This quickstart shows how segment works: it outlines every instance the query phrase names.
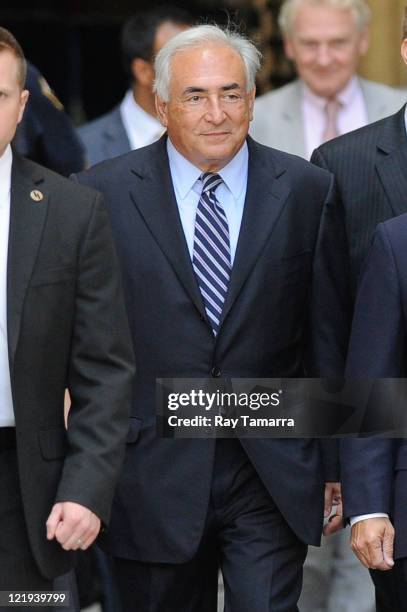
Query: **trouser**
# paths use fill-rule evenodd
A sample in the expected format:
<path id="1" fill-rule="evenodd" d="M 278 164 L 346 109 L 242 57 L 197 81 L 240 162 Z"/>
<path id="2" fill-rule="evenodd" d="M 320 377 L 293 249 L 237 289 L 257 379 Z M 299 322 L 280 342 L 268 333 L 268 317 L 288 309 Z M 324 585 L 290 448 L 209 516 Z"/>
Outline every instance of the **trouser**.
<path id="1" fill-rule="evenodd" d="M 198 550 L 191 560 L 182 564 L 150 564 L 127 559 L 115 558 L 116 575 L 124 612 L 217 612 L 218 567 L 222 571 L 225 588 L 225 612 L 295 612 L 302 585 L 302 567 L 306 553 L 306 545 L 299 541 L 286 522 L 259 478 L 239 442 L 233 439 L 217 440 L 210 499 L 204 531 Z"/>

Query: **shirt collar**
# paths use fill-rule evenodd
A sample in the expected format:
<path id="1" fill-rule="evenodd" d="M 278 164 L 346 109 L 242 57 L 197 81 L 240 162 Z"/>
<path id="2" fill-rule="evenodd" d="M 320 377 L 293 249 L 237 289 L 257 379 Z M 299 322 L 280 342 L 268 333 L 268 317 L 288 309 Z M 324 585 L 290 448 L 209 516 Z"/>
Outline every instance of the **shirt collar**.
<path id="1" fill-rule="evenodd" d="M 131 89 L 126 92 L 126 93 L 121 103 L 121 111 L 126 118 L 129 125 L 136 129 L 142 124 L 143 132 L 153 136 L 163 130 L 163 128 L 159 121 L 140 107 L 135 100 Z"/>
<path id="2" fill-rule="evenodd" d="M 202 173 L 202 171 L 194 165 L 181 154 L 177 150 L 168 137 L 167 142 L 167 149 L 171 171 L 174 183 L 174 187 L 183 200 L 199 179 Z M 228 164 L 218 172 L 235 199 L 239 198 L 247 183 L 248 165 L 248 149 L 246 140 L 241 148 Z"/>
<path id="3" fill-rule="evenodd" d="M 0 158 L 0 206 L 5 206 L 7 203 L 6 199 L 9 194 L 10 190 L 11 180 L 12 156 L 12 150 L 10 144 L 8 144 L 3 154 Z"/>
<path id="4" fill-rule="evenodd" d="M 349 107 L 352 103 L 360 88 L 359 79 L 355 76 L 353 76 L 342 91 L 337 94 L 336 99 L 340 102 L 343 107 Z M 327 102 L 326 98 L 317 95 L 308 87 L 304 81 L 302 81 L 303 94 L 306 100 L 311 104 L 321 109 L 324 109 Z"/>

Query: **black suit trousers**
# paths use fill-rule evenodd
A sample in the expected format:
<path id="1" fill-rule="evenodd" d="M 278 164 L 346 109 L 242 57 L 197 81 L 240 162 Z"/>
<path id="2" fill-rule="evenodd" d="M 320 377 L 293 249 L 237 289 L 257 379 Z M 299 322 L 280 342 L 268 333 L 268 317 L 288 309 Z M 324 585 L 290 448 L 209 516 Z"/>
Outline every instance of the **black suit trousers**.
<path id="1" fill-rule="evenodd" d="M 0 447 L 0 484 L 1 488 L 0 503 L 0 523 L 1 527 L 0 548 L 0 591 L 35 590 L 52 590 L 52 581 L 43 577 L 40 573 L 31 552 L 23 511 L 20 490 L 16 452 L 15 448 L 3 450 Z M 18 610 L 32 610 L 28 606 Z M 11 609 L 0 606 L 0 611 Z M 44 526 L 44 538 L 45 536 L 45 524 Z"/>
<path id="2" fill-rule="evenodd" d="M 407 605 L 407 559 L 397 559 L 392 570 L 384 572 L 377 570 L 371 570 L 370 573 L 375 586 L 376 604 L 376 612 L 405 612 Z"/>
<path id="3" fill-rule="evenodd" d="M 123 605 L 123 612 L 216 612 L 218 569 L 222 571 L 225 587 L 225 612 L 295 612 L 302 585 L 302 567 L 307 548 L 292 532 L 253 468 L 239 442 L 232 439 L 217 440 L 210 499 L 203 537 L 196 555 L 189 562 L 181 564 L 149 564 L 121 558 L 115 558 L 116 575 Z"/>

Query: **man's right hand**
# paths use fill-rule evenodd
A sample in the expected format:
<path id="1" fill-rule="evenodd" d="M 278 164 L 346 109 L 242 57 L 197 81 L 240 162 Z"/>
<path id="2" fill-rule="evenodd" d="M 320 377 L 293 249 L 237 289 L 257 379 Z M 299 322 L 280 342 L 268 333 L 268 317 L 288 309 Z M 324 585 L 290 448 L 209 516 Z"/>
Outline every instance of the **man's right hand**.
<path id="1" fill-rule="evenodd" d="M 394 565 L 393 553 L 394 529 L 389 519 L 381 517 L 379 518 L 372 518 L 359 521 L 352 526 L 351 537 L 351 548 L 364 566 L 369 569 L 376 569 L 384 571 L 390 570 Z"/>

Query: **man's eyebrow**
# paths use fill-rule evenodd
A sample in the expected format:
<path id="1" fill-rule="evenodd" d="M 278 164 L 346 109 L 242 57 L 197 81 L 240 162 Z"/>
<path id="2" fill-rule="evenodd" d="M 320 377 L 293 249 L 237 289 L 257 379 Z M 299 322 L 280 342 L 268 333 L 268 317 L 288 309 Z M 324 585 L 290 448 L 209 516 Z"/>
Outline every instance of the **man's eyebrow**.
<path id="1" fill-rule="evenodd" d="M 205 88 L 202 88 L 194 86 L 191 86 L 186 88 L 183 92 L 184 95 L 187 95 L 195 93 L 208 93 L 209 90 Z M 227 84 L 219 88 L 223 91 L 228 91 L 242 88 L 242 86 L 235 82 L 229 84 Z"/>
<path id="2" fill-rule="evenodd" d="M 185 95 L 193 93 L 204 93 L 208 91 L 207 89 L 191 86 L 192 87 L 187 87 L 183 92 Z"/>
<path id="3" fill-rule="evenodd" d="M 243 88 L 238 83 L 234 82 L 235 83 L 228 84 L 224 86 L 221 88 L 223 91 L 227 91 L 237 89 Z"/>

